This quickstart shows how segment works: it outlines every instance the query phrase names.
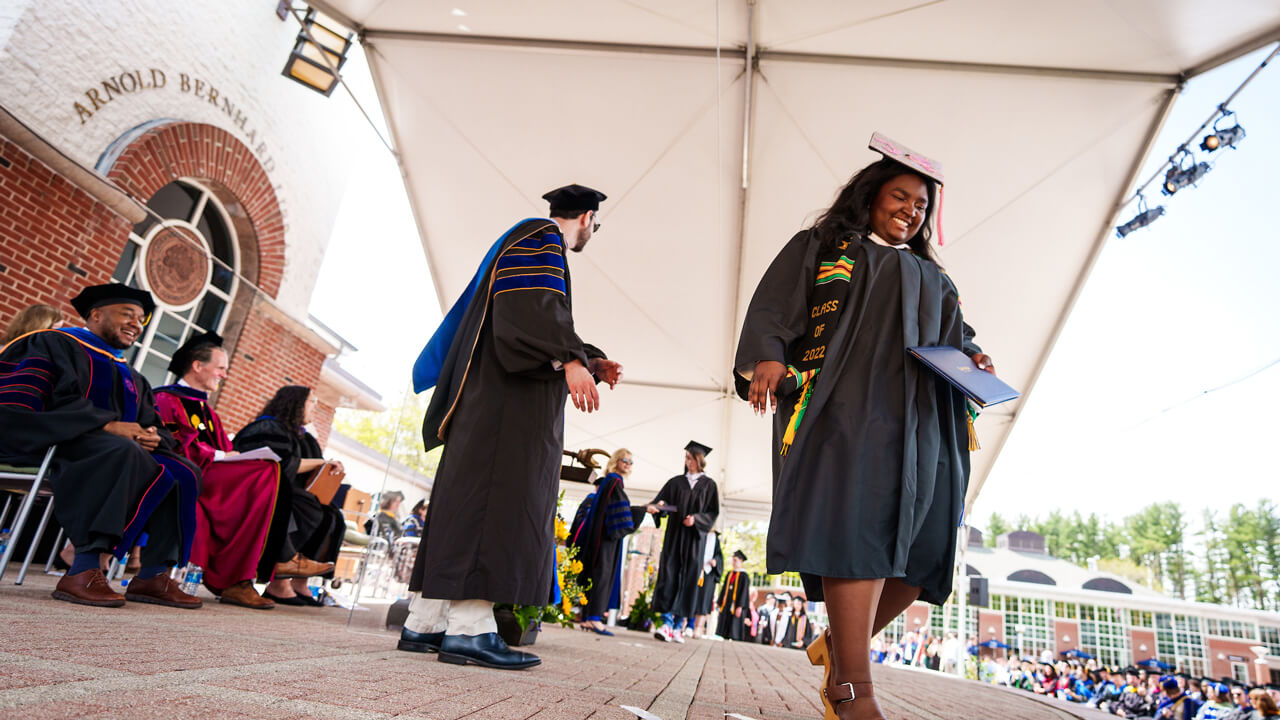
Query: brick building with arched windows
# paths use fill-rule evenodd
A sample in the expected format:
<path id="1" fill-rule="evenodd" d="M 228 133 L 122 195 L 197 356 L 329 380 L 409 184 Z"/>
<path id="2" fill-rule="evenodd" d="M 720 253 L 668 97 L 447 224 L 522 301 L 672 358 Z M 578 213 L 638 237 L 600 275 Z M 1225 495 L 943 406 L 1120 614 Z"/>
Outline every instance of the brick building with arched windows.
<path id="1" fill-rule="evenodd" d="M 155 386 L 170 381 L 165 368 L 173 351 L 192 334 L 211 329 L 223 335 L 230 358 L 229 378 L 214 402 L 232 431 L 251 420 L 278 386 L 297 383 L 318 388 L 323 410 L 315 431 L 324 442 L 336 406 L 381 407 L 369 392 L 354 393 L 333 360 L 345 343 L 306 312 L 345 184 L 342 149 L 350 137 L 369 132 L 349 98 L 323 96 L 286 79 L 280 73 L 299 29 L 296 22 L 255 4 L 174 4 L 145 0 L 53 5 L 21 1 L 0 19 L 0 48 L 7 59 L 0 77 L 0 327 L 22 308 L 35 303 L 52 304 L 74 319 L 68 300 L 86 285 L 115 281 L 146 289 L 157 299 L 158 310 L 128 358 Z"/>

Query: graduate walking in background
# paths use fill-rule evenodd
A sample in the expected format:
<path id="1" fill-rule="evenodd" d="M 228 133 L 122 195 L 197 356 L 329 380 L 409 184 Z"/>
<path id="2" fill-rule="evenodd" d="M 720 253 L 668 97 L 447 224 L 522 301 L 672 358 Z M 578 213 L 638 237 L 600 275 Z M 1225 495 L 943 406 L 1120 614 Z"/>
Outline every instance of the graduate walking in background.
<path id="1" fill-rule="evenodd" d="M 869 658 L 869 640 L 917 598 L 940 605 L 950 595 L 956 538 L 969 475 L 970 417 L 965 396 L 906 354 L 911 346 L 951 346 L 970 356 L 978 368 L 994 372 L 992 362 L 973 342 L 973 331 L 964 323 L 955 286 L 941 270 L 929 245 L 942 177 L 938 164 L 876 134 L 871 146 L 886 157 L 857 172 L 814 226 L 796 234 L 780 251 L 757 287 L 746 314 L 735 361 L 739 392 L 758 414 L 774 413 L 774 493 L 767 548 L 767 572 L 800 571 L 808 600 L 825 600 L 831 630 L 810 647 L 810 660 L 826 665 L 823 699 L 827 718 L 883 719 L 874 695 Z"/>
<path id="2" fill-rule="evenodd" d="M 752 608 L 750 603 L 751 587 L 750 577 L 742 568 L 743 563 L 747 560 L 747 556 L 740 550 L 736 550 L 732 557 L 732 570 L 726 575 L 718 596 L 716 605 L 719 612 L 717 624 L 716 634 L 726 639 L 740 641 L 746 639 L 749 632 L 747 628 L 752 626 Z"/>
<path id="3" fill-rule="evenodd" d="M 554 529 L 566 394 L 578 410 L 591 413 L 600 405 L 595 383 L 601 379 L 613 387 L 621 377 L 621 366 L 577 337 L 572 314 L 572 288 L 566 252 L 581 252 L 599 228 L 597 213 L 605 194 L 581 185 L 568 185 L 545 194 L 551 218 L 521 220 L 493 244 L 468 287 L 424 349 L 414 367 L 415 392 L 435 388 L 422 425 L 425 450 L 444 445 L 409 588 L 415 592 L 398 648 L 405 651 L 438 652 L 441 661 L 506 669 L 529 668 L 541 662 L 535 655 L 511 650 L 498 635 L 492 604 L 546 605 L 551 597 L 555 559 Z"/>
<path id="4" fill-rule="evenodd" d="M 666 517 L 667 521 L 653 596 L 652 609 L 662 615 L 663 625 L 654 631 L 655 638 L 669 642 L 684 642 L 682 632 L 686 619 L 691 619 L 697 613 L 698 581 L 702 574 L 707 535 L 714 526 L 719 512 L 719 498 L 716 483 L 705 475 L 706 459 L 712 448 L 691 440 L 685 448 L 685 473 L 671 478 L 646 508 L 649 513 Z"/>
<path id="5" fill-rule="evenodd" d="M 720 578 L 723 574 L 724 562 L 718 531 L 713 530 L 707 534 L 704 541 L 703 564 L 698 584 L 697 597 L 695 603 L 695 613 L 691 628 L 686 628 L 685 633 L 697 639 L 712 633 L 707 626 L 707 619 L 713 608 Z"/>

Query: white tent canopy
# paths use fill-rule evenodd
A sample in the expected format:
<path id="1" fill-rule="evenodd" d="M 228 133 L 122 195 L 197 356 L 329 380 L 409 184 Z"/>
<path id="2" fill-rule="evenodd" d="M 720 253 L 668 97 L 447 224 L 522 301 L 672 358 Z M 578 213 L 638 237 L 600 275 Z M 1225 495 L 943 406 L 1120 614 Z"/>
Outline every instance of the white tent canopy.
<path id="1" fill-rule="evenodd" d="M 876 129 L 938 160 L 947 174 L 942 261 L 960 289 L 966 316 L 1008 383 L 1031 390 L 1183 80 L 1280 38 L 1280 6 L 1272 0 L 1081 0 L 1069 4 L 1022 0 L 704 0 L 454 0 L 459 6 L 410 0 L 330 0 L 312 3 L 361 32 L 402 167 L 441 305 L 452 305 L 491 241 L 519 218 L 544 215 L 543 191 L 576 181 L 604 190 L 603 229 L 585 252 L 571 258 L 578 333 L 625 364 L 626 380 L 593 416 L 567 413 L 567 447 L 631 448 L 639 461 L 632 482 L 637 499 L 681 469 L 682 447 L 691 437 L 714 447 L 709 472 L 720 482 L 726 521 L 766 517 L 771 498 L 769 427 L 732 394 L 731 362 L 744 309 L 763 270 L 785 241 L 815 218 L 854 171 L 877 157 L 865 145 Z M 974 456 L 971 503 L 1014 424 L 1019 404 L 987 411 L 977 424 L 983 449 Z"/>

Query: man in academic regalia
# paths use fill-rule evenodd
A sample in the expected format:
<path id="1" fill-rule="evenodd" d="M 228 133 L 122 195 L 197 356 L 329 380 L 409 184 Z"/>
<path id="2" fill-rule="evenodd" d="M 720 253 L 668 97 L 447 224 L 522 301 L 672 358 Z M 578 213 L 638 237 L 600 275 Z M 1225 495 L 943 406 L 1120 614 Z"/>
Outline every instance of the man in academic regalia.
<path id="1" fill-rule="evenodd" d="M 0 354 L 0 461 L 20 465 L 36 464 L 49 446 L 57 445 L 50 472 L 56 501 L 54 512 L 76 550 L 75 560 L 52 594 L 56 599 L 93 606 L 120 607 L 128 600 L 191 609 L 201 607 L 200 599 L 184 593 L 168 574 L 173 566 L 187 564 L 195 525 L 195 507 L 200 488 L 200 471 L 178 455 L 175 439 L 160 425 L 151 388 L 144 377 L 134 374 L 122 352 L 136 342 L 156 305 L 148 293 L 116 283 L 87 287 L 70 302 L 85 321 L 85 327 L 37 331 L 13 340 Z M 142 567 L 123 596 L 111 590 L 99 566 L 99 554 L 109 551 L 121 559 L 135 544 L 142 544 Z"/>
<path id="2" fill-rule="evenodd" d="M 552 596 L 556 554 L 553 527 L 562 454 L 565 398 L 568 393 L 577 409 L 590 413 L 598 407 L 597 379 L 613 385 L 621 378 L 621 366 L 581 340 L 574 329 L 567 251 L 581 252 L 599 227 L 597 212 L 605 194 L 577 184 L 547 192 L 551 219 L 528 219 L 516 224 L 492 245 L 473 280 L 426 346 L 414 367 L 415 391 L 436 387 L 423 422 L 424 448 L 444 447 L 409 588 L 422 594 L 413 599 L 398 648 L 407 651 L 438 652 L 440 661 L 508 669 L 528 668 L 541 662 L 535 655 L 510 650 L 497 634 L 492 604 L 546 605 Z"/>
<path id="3" fill-rule="evenodd" d="M 750 618 L 751 608 L 749 603 L 750 587 L 750 577 L 742 568 L 743 563 L 747 560 L 747 556 L 740 550 L 736 550 L 732 557 L 732 570 L 726 575 L 717 600 L 717 606 L 719 613 L 716 634 L 726 639 L 740 641 L 746 639 L 746 625 Z"/>
<path id="4" fill-rule="evenodd" d="M 221 337 L 211 331 L 193 336 L 175 352 L 167 370 L 179 378 L 175 384 L 156 388 L 156 401 L 160 419 L 179 444 L 183 455 L 202 470 L 203 487 L 199 498 L 192 561 L 203 568 L 205 586 L 219 596 L 221 602 L 256 609 L 271 609 L 275 604 L 255 591 L 253 579 L 270 582 L 282 536 L 288 531 L 288 512 L 277 513 L 275 533 L 270 533 L 281 477 L 279 463 L 267 460 L 223 461 L 237 455 L 217 414 L 209 403 L 209 394 L 216 391 L 226 376 L 229 361 Z"/>
<path id="5" fill-rule="evenodd" d="M 662 614 L 664 624 L 654 632 L 655 638 L 669 642 L 683 642 L 682 631 L 685 621 L 695 615 L 699 576 L 702 571 L 704 550 L 708 532 L 714 527 L 719 511 L 719 498 L 716 483 L 705 475 L 706 459 L 712 448 L 691 440 L 685 448 L 685 473 L 671 478 L 647 507 L 649 513 L 668 517 L 652 603 L 653 610 Z"/>

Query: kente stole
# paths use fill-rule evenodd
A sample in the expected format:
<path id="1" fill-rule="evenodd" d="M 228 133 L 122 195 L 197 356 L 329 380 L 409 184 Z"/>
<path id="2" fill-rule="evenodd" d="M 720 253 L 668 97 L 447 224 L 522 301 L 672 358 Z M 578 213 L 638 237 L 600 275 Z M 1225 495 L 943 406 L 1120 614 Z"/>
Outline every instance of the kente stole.
<path id="1" fill-rule="evenodd" d="M 804 334 L 797 343 L 783 383 L 794 381 L 799 394 L 784 431 L 781 454 L 786 455 L 792 445 L 810 399 L 824 360 L 828 341 L 837 326 L 848 293 L 854 261 L 848 256 L 853 236 L 834 244 L 833 249 L 820 251 L 814 285 L 809 295 L 809 311 Z"/>

